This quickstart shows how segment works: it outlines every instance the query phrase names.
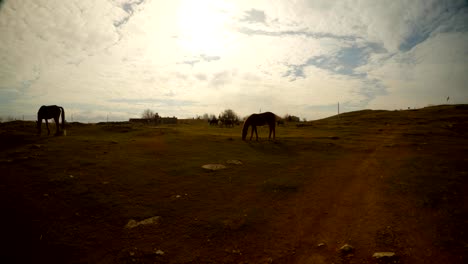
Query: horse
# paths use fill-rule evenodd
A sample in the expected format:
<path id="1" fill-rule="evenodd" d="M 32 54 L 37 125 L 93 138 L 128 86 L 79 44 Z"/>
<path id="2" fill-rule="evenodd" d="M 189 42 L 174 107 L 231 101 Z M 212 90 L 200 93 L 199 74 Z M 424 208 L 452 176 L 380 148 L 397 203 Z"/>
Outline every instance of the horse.
<path id="1" fill-rule="evenodd" d="M 218 120 L 214 117 L 212 119 L 208 120 L 209 124 L 212 125 L 217 125 L 218 124 Z"/>
<path id="2" fill-rule="evenodd" d="M 54 119 L 56 126 L 56 131 L 55 136 L 60 135 L 59 126 L 60 125 L 59 120 L 61 114 L 62 118 L 62 129 L 64 132 L 65 126 L 65 112 L 63 108 L 63 107 L 55 105 L 48 106 L 42 105 L 44 106 L 41 106 L 38 112 L 38 118 L 37 125 L 38 133 L 40 136 L 41 132 L 42 119 L 44 119 L 46 123 L 46 126 L 48 131 L 48 135 L 50 135 L 50 131 L 48 125 L 48 119 Z"/>
<path id="3" fill-rule="evenodd" d="M 234 127 L 234 120 L 230 119 L 222 119 L 224 120 L 220 120 L 222 121 L 222 125 L 224 125 L 226 127 Z"/>
<path id="4" fill-rule="evenodd" d="M 252 140 L 253 135 L 254 131 L 256 135 L 256 141 L 258 141 L 257 125 L 258 126 L 262 126 L 267 124 L 269 127 L 269 141 L 271 138 L 272 132 L 273 134 L 273 139 L 275 139 L 275 130 L 276 120 L 280 118 L 273 113 L 271 112 L 265 112 L 263 113 L 250 115 L 244 122 L 242 130 L 242 140 L 246 140 L 246 137 L 248 132 L 249 126 L 252 126 L 252 128 L 250 140 Z"/>

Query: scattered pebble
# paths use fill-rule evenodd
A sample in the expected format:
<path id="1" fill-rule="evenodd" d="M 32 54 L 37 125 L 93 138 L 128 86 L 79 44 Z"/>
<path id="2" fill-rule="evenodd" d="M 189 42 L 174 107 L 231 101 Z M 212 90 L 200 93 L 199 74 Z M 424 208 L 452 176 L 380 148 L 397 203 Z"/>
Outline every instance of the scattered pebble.
<path id="1" fill-rule="evenodd" d="M 153 216 L 155 217 L 148 218 L 144 220 L 137 222 L 137 221 L 133 219 L 129 220 L 129 221 L 125 227 L 125 228 L 130 229 L 134 228 L 141 225 L 157 224 L 159 222 L 160 216 Z"/>
<path id="2" fill-rule="evenodd" d="M 158 249 L 158 250 L 155 251 L 155 254 L 160 255 L 164 255 L 164 252 L 163 251 Z"/>
<path id="3" fill-rule="evenodd" d="M 224 165 L 220 164 L 205 164 L 207 165 L 203 165 L 202 168 L 208 170 L 214 171 L 228 168 Z"/>
<path id="4" fill-rule="evenodd" d="M 374 253 L 372 257 L 377 259 L 390 258 L 394 258 L 396 256 L 394 252 L 378 252 Z"/>
<path id="5" fill-rule="evenodd" d="M 340 249 L 340 252 L 343 254 L 349 254 L 353 252 L 354 251 L 354 247 L 348 244 L 343 245 Z"/>
<path id="6" fill-rule="evenodd" d="M 227 164 L 242 165 L 243 163 L 239 160 L 229 160 L 228 159 Z"/>

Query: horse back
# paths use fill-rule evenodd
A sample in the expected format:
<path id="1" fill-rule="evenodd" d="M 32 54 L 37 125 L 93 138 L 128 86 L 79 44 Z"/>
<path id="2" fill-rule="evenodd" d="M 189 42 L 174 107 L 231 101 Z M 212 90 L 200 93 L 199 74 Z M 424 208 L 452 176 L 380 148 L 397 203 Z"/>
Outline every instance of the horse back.
<path id="1" fill-rule="evenodd" d="M 44 106 L 41 106 L 38 112 L 38 119 L 46 119 L 57 118 L 60 116 L 62 109 L 61 111 L 61 107 L 54 105 L 47 106 L 43 105 Z"/>

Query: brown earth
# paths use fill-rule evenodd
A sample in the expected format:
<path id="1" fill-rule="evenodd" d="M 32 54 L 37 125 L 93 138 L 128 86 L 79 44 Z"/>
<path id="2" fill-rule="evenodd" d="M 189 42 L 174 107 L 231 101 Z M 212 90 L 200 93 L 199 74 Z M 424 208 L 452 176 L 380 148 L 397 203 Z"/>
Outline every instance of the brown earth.
<path id="1" fill-rule="evenodd" d="M 205 122 L 188 121 L 166 126 L 141 126 L 126 124 L 68 124 L 67 136 L 58 137 L 36 136 L 33 122 L 12 122 L 0 124 L 0 202 L 2 213 L 0 263 L 380 263 L 372 258 L 373 252 L 396 252 L 396 257 L 382 263 L 467 263 L 468 256 L 468 105 L 451 105 L 404 111 L 357 111 L 317 121 L 278 127 L 276 141 L 266 141 L 266 129 L 259 130 L 260 142 L 245 142 L 240 139 L 240 127 L 226 128 L 211 127 Z M 154 223 L 130 228 L 125 227 L 131 219 L 141 221 L 158 215 Z M 205 171 L 201 165 L 218 162 L 229 168 L 217 171 Z M 344 244 L 351 244 L 355 249 L 349 253 L 339 251 Z M 227 160 L 241 160 L 243 165 L 228 164 Z"/>

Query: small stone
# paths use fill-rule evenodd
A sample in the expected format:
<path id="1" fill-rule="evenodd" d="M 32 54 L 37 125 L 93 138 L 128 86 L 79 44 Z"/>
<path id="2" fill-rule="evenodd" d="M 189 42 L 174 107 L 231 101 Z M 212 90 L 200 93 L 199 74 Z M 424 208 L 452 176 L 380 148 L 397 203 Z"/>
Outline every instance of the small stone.
<path id="1" fill-rule="evenodd" d="M 240 165 L 244 164 L 239 160 L 228 160 L 227 163 L 229 164 Z"/>
<path id="2" fill-rule="evenodd" d="M 393 252 L 377 252 L 373 254 L 373 258 L 379 259 L 388 258 L 393 258 L 397 255 Z"/>
<path id="3" fill-rule="evenodd" d="M 343 254 L 349 254 L 353 252 L 354 251 L 354 247 L 348 244 L 343 245 L 340 249 L 340 252 Z"/>
<path id="4" fill-rule="evenodd" d="M 164 255 L 164 252 L 163 251 L 158 249 L 158 250 L 155 251 L 155 254 L 160 255 Z"/>
<path id="5" fill-rule="evenodd" d="M 160 216 L 153 216 L 155 217 L 148 218 L 144 220 L 137 222 L 137 221 L 133 219 L 129 220 L 129 221 L 125 227 L 125 228 L 130 229 L 134 228 L 140 225 L 143 225 L 156 224 L 159 222 Z"/>
<path id="6" fill-rule="evenodd" d="M 137 221 L 132 219 L 130 220 L 129 221 L 125 227 L 126 228 L 130 229 L 138 226 L 139 225 Z"/>
<path id="7" fill-rule="evenodd" d="M 326 244 L 322 242 L 322 243 L 317 244 L 317 247 L 322 248 L 320 247 L 325 247 L 326 245 Z"/>
<path id="8" fill-rule="evenodd" d="M 220 164 L 205 164 L 207 165 L 203 165 L 202 168 L 208 170 L 214 171 L 228 168 L 224 165 Z"/>

